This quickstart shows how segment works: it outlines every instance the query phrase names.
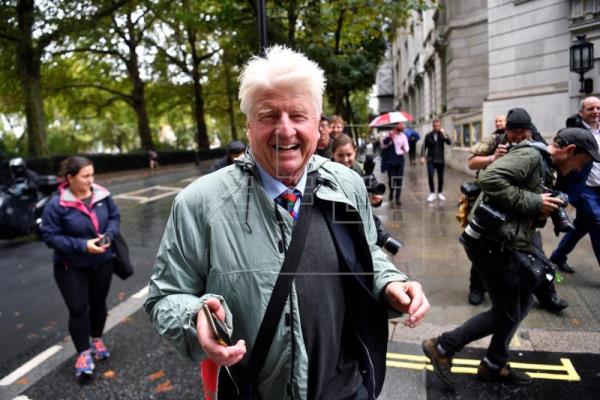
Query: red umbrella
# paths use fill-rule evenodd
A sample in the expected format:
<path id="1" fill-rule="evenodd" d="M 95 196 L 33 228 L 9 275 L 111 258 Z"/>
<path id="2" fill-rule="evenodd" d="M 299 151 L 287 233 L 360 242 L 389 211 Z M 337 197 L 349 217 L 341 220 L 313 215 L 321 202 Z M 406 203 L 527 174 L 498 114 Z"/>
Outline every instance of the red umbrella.
<path id="1" fill-rule="evenodd" d="M 399 122 L 412 122 L 414 118 L 409 113 L 401 111 L 396 111 L 394 112 L 389 112 L 381 115 L 377 117 L 369 123 L 369 127 L 374 127 L 395 124 Z"/>

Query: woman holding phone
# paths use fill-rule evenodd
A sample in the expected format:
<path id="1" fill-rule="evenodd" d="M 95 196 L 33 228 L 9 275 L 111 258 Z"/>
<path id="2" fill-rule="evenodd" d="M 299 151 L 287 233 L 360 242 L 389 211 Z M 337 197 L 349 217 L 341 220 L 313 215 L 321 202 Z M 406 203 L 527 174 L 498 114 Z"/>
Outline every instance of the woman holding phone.
<path id="1" fill-rule="evenodd" d="M 44 209 L 42 227 L 42 237 L 45 243 L 54 250 L 54 277 L 69 311 L 69 332 L 79 355 L 75 365 L 76 377 L 90 376 L 94 369 L 93 357 L 97 360 L 108 358 L 110 354 L 103 342 L 102 336 L 107 314 L 106 301 L 113 271 L 113 254 L 110 244 L 112 240 L 119 231 L 120 214 L 109 192 L 101 186 L 94 183 L 94 168 L 91 160 L 78 156 L 66 158 L 61 164 L 60 175 L 65 179 L 59 188 L 59 195 L 53 197 Z"/>

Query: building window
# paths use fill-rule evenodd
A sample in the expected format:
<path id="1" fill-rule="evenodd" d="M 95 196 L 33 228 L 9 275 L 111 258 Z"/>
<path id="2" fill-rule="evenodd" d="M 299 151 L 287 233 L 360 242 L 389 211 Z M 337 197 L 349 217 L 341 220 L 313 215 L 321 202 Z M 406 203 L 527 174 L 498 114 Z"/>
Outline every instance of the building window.
<path id="1" fill-rule="evenodd" d="M 481 121 L 474 121 L 455 125 L 454 130 L 453 139 L 455 147 L 460 147 L 469 148 L 481 140 L 482 133 L 481 130 Z"/>
<path id="2" fill-rule="evenodd" d="M 600 0 L 571 0 L 571 18 L 579 18 L 588 15 L 600 12 Z"/>

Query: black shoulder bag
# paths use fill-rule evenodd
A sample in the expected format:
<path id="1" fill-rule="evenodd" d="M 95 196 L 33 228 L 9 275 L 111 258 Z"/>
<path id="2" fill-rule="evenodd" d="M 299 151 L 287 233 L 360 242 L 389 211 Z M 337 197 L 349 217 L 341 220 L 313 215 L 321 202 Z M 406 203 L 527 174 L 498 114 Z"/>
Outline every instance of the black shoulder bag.
<path id="1" fill-rule="evenodd" d="M 315 209 L 313 195 L 317 180 L 316 173 L 312 173 L 308 175 L 305 192 L 302 198 L 298 221 L 293 229 L 289 248 L 286 253 L 284 261 L 277 279 L 256 338 L 247 367 L 242 371 L 241 367 L 235 366 L 230 368 L 231 374 L 219 373 L 218 393 L 216 397 L 220 400 L 258 400 L 258 376 L 263 366 L 272 342 L 294 279 L 297 271 Z M 283 223 L 281 216 L 277 213 L 278 223 Z"/>
<path id="2" fill-rule="evenodd" d="M 113 272 L 120 278 L 124 280 L 131 276 L 134 273 L 132 264 L 129 255 L 129 250 L 128 246 L 120 232 L 118 232 L 112 241 L 111 248 L 115 256 L 114 259 L 114 267 Z"/>

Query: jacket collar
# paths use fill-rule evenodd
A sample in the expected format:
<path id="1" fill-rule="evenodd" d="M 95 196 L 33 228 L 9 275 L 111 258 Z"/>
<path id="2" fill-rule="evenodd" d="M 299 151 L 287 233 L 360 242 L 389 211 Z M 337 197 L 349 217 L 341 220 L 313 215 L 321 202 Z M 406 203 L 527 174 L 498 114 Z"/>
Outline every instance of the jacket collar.
<path id="1" fill-rule="evenodd" d="M 357 206 L 351 203 L 346 196 L 343 196 L 338 190 L 338 184 L 335 179 L 333 170 L 327 167 L 329 160 L 325 158 L 315 154 L 309 160 L 307 167 L 307 173 L 309 174 L 316 171 L 318 176 L 317 181 L 317 188 L 314 190 L 317 197 L 323 200 L 347 204 L 355 208 Z M 251 151 L 250 145 L 244 155 L 235 160 L 235 165 L 241 168 L 245 172 L 254 175 L 256 179 L 260 181 L 260 174 L 257 172 L 256 163 Z"/>

